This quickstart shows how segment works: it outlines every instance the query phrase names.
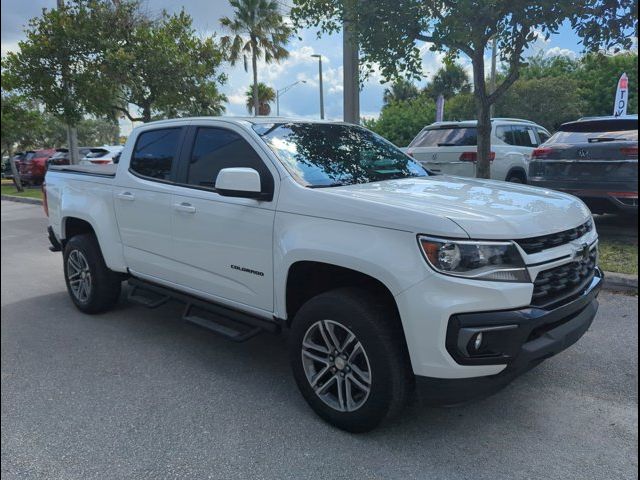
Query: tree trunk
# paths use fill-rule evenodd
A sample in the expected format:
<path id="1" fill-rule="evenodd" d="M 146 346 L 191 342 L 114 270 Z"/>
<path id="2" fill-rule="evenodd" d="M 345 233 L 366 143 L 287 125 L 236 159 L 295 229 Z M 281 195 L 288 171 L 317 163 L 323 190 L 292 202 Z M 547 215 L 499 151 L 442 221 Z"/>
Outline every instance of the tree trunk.
<path id="1" fill-rule="evenodd" d="M 145 103 L 143 106 L 143 123 L 147 123 L 151 121 L 151 107 L 149 103 Z"/>
<path id="2" fill-rule="evenodd" d="M 8 153 L 10 166 L 11 169 L 13 182 L 18 192 L 23 192 L 24 190 L 21 181 L 20 175 L 15 163 L 13 152 L 10 149 Z"/>
<path id="3" fill-rule="evenodd" d="M 476 178 L 490 178 L 491 171 L 491 166 L 489 157 L 491 150 L 491 129 L 490 106 L 487 98 L 483 50 L 482 48 L 472 58 L 474 85 L 474 95 L 476 107 L 477 119 L 477 151 Z"/>
<path id="4" fill-rule="evenodd" d="M 257 67 L 256 40 L 252 38 L 251 40 L 252 58 L 253 82 L 253 104 L 254 116 L 258 116 L 259 114 L 258 84 Z"/>

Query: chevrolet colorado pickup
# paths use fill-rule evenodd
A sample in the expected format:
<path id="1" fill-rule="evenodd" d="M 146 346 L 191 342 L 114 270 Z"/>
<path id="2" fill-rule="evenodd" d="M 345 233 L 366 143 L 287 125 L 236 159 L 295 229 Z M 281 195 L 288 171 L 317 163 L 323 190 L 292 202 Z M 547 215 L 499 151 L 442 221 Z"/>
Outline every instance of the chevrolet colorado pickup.
<path id="1" fill-rule="evenodd" d="M 152 308 L 174 299 L 186 304 L 183 318 L 239 342 L 262 332 L 288 331 L 290 363 L 300 392 L 318 415 L 339 428 L 356 432 L 369 430 L 399 411 L 420 378 L 436 393 L 447 391 L 462 398 L 501 384 L 573 344 L 589 329 L 597 310 L 602 274 L 597 266 L 597 234 L 588 208 L 576 197 L 544 189 L 495 181 L 433 175 L 380 136 L 356 125 L 260 117 L 243 119 L 222 117 L 169 120 L 149 123 L 132 131 L 116 166 L 52 166 L 46 175 L 45 200 L 52 250 L 62 250 L 65 282 L 72 302 L 84 313 L 104 312 L 118 301 L 123 280 L 129 282 L 129 299 Z"/>

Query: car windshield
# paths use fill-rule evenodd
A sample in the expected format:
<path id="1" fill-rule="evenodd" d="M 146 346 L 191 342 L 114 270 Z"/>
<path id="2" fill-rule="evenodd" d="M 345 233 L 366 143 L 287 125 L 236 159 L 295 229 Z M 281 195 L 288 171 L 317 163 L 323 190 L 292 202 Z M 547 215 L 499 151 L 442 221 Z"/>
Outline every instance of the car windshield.
<path id="1" fill-rule="evenodd" d="M 409 147 L 417 148 L 422 147 L 462 146 L 475 146 L 477 143 L 477 128 L 473 127 L 433 127 L 423 129 L 410 144 Z"/>
<path id="2" fill-rule="evenodd" d="M 284 124 L 257 124 L 252 127 L 297 180 L 309 187 L 326 187 L 374 182 L 402 178 L 427 176 L 425 169 L 395 146 L 372 132 L 360 127 L 340 124 L 296 123 Z"/>

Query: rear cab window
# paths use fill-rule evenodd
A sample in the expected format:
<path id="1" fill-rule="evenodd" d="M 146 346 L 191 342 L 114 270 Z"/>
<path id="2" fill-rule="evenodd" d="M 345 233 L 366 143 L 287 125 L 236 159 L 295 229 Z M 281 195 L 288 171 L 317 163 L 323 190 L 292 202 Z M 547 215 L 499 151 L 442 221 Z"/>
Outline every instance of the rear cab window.
<path id="1" fill-rule="evenodd" d="M 139 134 L 132 155 L 129 170 L 136 175 L 156 180 L 164 181 L 168 181 L 172 179 L 174 168 L 177 162 L 177 157 L 181 143 L 183 128 L 179 127 L 165 128 L 145 131 Z"/>
<path id="2" fill-rule="evenodd" d="M 442 127 L 429 127 L 422 130 L 410 144 L 409 148 L 431 147 L 454 146 L 477 146 L 477 128 L 466 126 L 444 126 Z"/>

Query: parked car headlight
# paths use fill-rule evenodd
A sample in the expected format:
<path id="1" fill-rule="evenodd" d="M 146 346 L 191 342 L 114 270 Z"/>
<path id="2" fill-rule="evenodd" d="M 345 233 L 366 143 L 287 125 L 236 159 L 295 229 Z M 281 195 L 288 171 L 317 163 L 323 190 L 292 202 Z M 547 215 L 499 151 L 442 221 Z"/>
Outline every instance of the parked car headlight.
<path id="1" fill-rule="evenodd" d="M 512 242 L 464 241 L 442 239 L 420 236 L 418 240 L 427 262 L 434 270 L 447 275 L 482 280 L 512 282 L 531 282 L 530 278 L 522 257 L 516 245 Z"/>

